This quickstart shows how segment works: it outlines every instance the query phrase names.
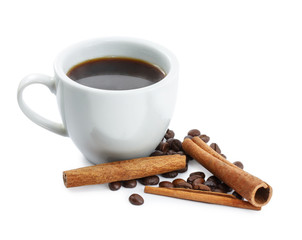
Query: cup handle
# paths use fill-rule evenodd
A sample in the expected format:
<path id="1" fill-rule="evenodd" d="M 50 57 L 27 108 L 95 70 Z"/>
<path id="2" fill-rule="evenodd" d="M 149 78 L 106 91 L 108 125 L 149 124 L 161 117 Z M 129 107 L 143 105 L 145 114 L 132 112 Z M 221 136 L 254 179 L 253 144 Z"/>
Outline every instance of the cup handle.
<path id="1" fill-rule="evenodd" d="M 48 87 L 50 91 L 54 94 L 56 94 L 56 87 L 54 79 L 46 75 L 40 74 L 30 74 L 21 80 L 21 81 L 18 88 L 17 97 L 18 103 L 20 108 L 27 117 L 32 121 L 38 125 L 46 129 L 63 136 L 68 136 L 67 130 L 66 130 L 65 126 L 61 123 L 57 123 L 47 119 L 38 114 L 28 107 L 28 105 L 24 102 L 23 97 L 23 90 L 28 86 L 32 84 L 42 84 Z"/>

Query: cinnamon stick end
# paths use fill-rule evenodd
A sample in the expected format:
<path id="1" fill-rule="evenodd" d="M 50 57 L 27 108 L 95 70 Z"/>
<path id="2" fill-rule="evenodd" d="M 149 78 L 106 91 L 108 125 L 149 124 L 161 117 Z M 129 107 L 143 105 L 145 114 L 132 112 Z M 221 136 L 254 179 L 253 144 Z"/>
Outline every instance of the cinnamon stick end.
<path id="1" fill-rule="evenodd" d="M 65 172 L 63 172 L 63 181 L 66 188 L 68 188 L 67 180 L 67 176 Z"/>
<path id="2" fill-rule="evenodd" d="M 257 189 L 255 189 L 255 193 L 252 195 L 255 196 L 251 199 L 250 203 L 257 207 L 261 207 L 267 204 L 270 200 L 272 196 L 272 191 L 273 191 L 271 186 L 265 183 L 264 183 L 260 185 L 259 185 Z"/>

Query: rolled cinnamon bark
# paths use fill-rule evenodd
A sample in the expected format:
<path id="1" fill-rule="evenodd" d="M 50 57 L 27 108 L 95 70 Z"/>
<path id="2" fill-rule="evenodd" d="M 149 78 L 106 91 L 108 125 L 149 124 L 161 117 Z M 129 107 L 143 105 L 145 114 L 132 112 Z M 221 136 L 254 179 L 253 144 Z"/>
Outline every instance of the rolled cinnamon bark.
<path id="1" fill-rule="evenodd" d="M 198 137 L 194 137 L 193 139 L 192 137 L 192 141 L 195 143 L 204 150 L 215 157 L 227 164 L 233 167 L 238 167 L 227 160 L 222 155 L 217 152 L 206 143 Z"/>
<path id="2" fill-rule="evenodd" d="M 177 170 L 184 168 L 186 165 L 186 157 L 179 155 L 167 155 L 165 156 L 147 157 L 128 160 L 106 163 L 93 166 L 80 168 L 66 171 L 63 172 L 63 177 L 64 183 L 67 188 L 88 185 L 107 183 L 118 181 L 122 181 L 141 178 L 143 177 L 155 175 Z"/>
<path id="3" fill-rule="evenodd" d="M 268 203 L 272 195 L 272 188 L 266 183 L 260 179 L 250 174 L 236 166 L 222 157 L 220 158 L 202 143 L 202 141 L 199 137 L 195 137 L 191 139 L 186 138 L 183 142 L 183 150 L 191 156 L 217 177 L 225 183 L 232 188 L 243 197 L 248 200 L 251 204 L 257 207 L 261 207 Z"/>
<path id="4" fill-rule="evenodd" d="M 248 209 L 255 210 L 261 210 L 261 207 L 257 207 L 246 201 L 240 200 L 230 194 L 217 193 L 213 192 L 208 192 L 204 191 L 187 189 L 173 188 L 156 187 L 146 186 L 144 190 L 145 193 L 147 193 L 165 196 L 183 199 L 196 201 L 201 202 L 216 204 L 228 206 Z"/>

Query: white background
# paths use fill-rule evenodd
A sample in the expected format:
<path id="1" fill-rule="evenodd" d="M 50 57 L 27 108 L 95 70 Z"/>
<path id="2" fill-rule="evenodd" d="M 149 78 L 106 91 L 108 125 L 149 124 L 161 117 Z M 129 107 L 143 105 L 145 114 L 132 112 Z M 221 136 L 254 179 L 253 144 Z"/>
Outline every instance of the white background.
<path id="1" fill-rule="evenodd" d="M 0 5 L 1 40 L 0 44 L 1 88 L 1 113 L 0 218 L 0 239 L 241 239 L 301 238 L 301 169 L 302 153 L 301 149 L 302 121 L 301 113 L 302 47 L 302 1 L 166 1 L 162 0 L 142 1 L 89 1 L 36 1 L 2 1 Z M 260 211 L 245 210 L 144 194 L 140 184 L 134 189 L 122 189 L 116 192 L 110 191 L 106 185 L 100 185 L 66 189 L 62 180 L 62 171 L 90 165 L 72 143 L 70 139 L 58 136 L 39 127 L 26 118 L 18 107 L 16 97 L 17 88 L 22 77 L 33 72 L 52 75 L 52 64 L 57 53 L 70 44 L 86 39 L 106 36 L 129 36 L 147 39 L 168 47 L 178 58 L 181 66 L 178 100 L 170 128 L 174 130 L 177 138 L 182 139 L 189 129 L 197 128 L 211 137 L 211 142 L 216 142 L 231 161 L 242 161 L 247 171 L 268 182 L 275 189 L 270 203 Z M 54 96 L 44 86 L 31 86 L 25 93 L 26 102 L 44 116 L 60 121 Z M 128 201 L 129 195 L 135 192 L 141 194 L 146 201 L 143 206 L 133 206 Z M 198 164 L 191 161 L 188 172 L 178 176 L 186 178 L 190 172 L 204 169 Z"/>

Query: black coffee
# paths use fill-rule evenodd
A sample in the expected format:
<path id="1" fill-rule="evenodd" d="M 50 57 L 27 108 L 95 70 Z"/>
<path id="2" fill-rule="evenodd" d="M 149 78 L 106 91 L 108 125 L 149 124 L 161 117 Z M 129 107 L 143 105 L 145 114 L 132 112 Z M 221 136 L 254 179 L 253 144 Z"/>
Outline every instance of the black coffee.
<path id="1" fill-rule="evenodd" d="M 78 83 L 89 87 L 108 90 L 126 90 L 140 88 L 148 86 L 153 84 L 161 80 L 165 77 L 165 73 L 161 69 L 156 66 L 142 60 L 129 58 L 115 57 L 108 57 L 104 58 L 99 58 L 86 61 L 79 64 L 71 68 L 67 74 L 67 76 Z"/>

